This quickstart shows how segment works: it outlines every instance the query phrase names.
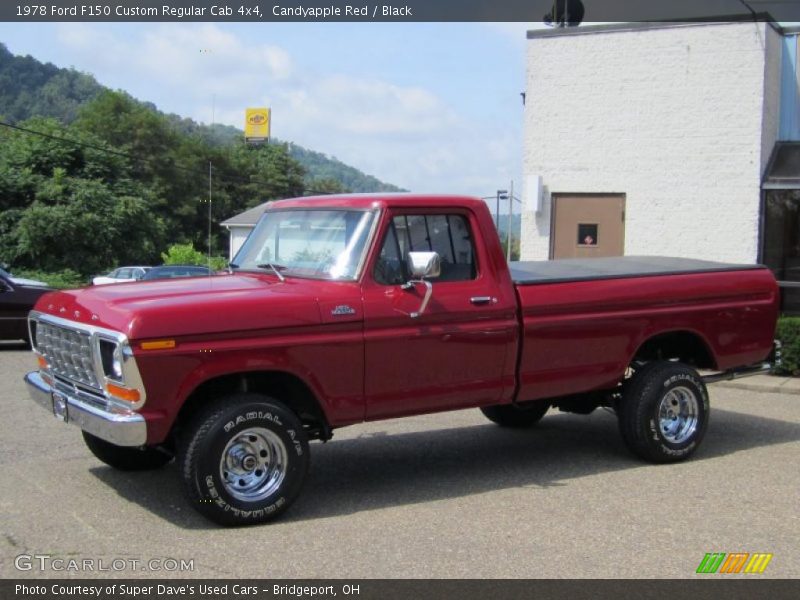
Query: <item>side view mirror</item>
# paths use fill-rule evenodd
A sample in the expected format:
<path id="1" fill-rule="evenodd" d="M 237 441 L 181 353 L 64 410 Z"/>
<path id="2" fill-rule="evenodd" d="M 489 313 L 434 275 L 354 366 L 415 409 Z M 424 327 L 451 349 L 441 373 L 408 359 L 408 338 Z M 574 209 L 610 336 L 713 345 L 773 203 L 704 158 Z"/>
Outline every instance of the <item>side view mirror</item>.
<path id="1" fill-rule="evenodd" d="M 407 266 L 413 280 L 421 281 L 426 278 L 435 278 L 440 276 L 441 272 L 441 260 L 440 255 L 436 252 L 409 252 L 407 256 Z"/>
<path id="2" fill-rule="evenodd" d="M 410 317 L 414 319 L 418 318 L 423 314 L 432 295 L 432 283 L 427 279 L 439 277 L 441 273 L 441 259 L 437 252 L 409 252 L 407 256 L 407 266 L 412 279 L 401 287 L 404 289 L 409 289 L 414 288 L 416 284 L 421 283 L 426 286 L 426 291 L 421 305 L 418 311 L 410 313 Z"/>

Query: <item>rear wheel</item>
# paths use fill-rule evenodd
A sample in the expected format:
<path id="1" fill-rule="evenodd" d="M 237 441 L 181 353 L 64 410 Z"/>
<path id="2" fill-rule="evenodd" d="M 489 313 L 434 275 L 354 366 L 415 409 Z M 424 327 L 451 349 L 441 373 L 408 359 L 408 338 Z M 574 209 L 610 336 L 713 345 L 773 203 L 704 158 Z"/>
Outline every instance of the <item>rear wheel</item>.
<path id="1" fill-rule="evenodd" d="M 624 442 L 633 453 L 652 462 L 662 463 L 679 461 L 689 457 L 699 446 L 707 430 L 710 408 L 708 395 L 706 387 L 695 370 L 681 363 L 659 361 L 649 363 L 637 371 L 625 385 L 618 413 L 620 429 Z"/>
<path id="2" fill-rule="evenodd" d="M 141 471 L 158 469 L 171 461 L 173 457 L 167 453 L 155 448 L 147 448 L 123 447 L 115 445 L 83 431 L 83 437 L 86 445 L 94 456 L 106 464 L 119 470 L 128 471 Z"/>
<path id="3" fill-rule="evenodd" d="M 503 427 L 514 428 L 528 428 L 533 426 L 542 419 L 550 407 L 549 402 L 543 402 L 536 401 L 519 404 L 512 404 L 489 406 L 480 409 L 485 416 L 493 422 Z"/>
<path id="4" fill-rule="evenodd" d="M 264 522 L 275 518 L 290 506 L 300 492 L 309 464 L 309 451 L 307 437 L 297 416 L 277 400 L 257 394 L 242 393 L 220 398 L 194 419 L 182 441 L 180 464 L 186 492 L 192 505 L 206 517 L 222 525 L 244 525 Z"/>

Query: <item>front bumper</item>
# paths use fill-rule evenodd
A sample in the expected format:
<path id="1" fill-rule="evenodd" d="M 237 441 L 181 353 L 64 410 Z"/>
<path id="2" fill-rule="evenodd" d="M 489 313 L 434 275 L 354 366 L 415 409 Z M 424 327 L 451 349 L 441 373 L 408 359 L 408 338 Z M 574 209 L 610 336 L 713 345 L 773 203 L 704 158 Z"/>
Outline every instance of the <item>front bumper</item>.
<path id="1" fill-rule="evenodd" d="M 65 400 L 64 405 L 54 408 L 53 389 L 41 376 L 38 370 L 27 374 L 24 379 L 31 397 L 35 402 L 66 422 L 76 425 L 84 431 L 115 445 L 133 447 L 145 445 L 147 438 L 147 426 L 144 417 L 137 413 L 113 413 L 104 411 L 73 396 L 59 393 L 59 399 Z"/>

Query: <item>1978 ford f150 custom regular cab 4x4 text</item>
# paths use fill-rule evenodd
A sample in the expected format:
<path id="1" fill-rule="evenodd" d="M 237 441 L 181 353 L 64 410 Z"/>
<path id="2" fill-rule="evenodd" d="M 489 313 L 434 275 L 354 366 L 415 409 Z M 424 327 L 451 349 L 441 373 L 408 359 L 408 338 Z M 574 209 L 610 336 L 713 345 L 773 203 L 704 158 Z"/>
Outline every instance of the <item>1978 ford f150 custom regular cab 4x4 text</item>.
<path id="1" fill-rule="evenodd" d="M 778 308 L 778 290 L 772 272 L 758 265 L 733 265 L 677 258 L 631 257 L 507 264 L 486 205 L 479 200 L 457 196 L 357 195 L 307 198 L 272 203 L 235 258 L 229 274 L 172 281 L 131 283 L 49 293 L 40 300 L 28 320 L 39 369 L 25 376 L 32 398 L 63 420 L 81 427 L 88 449 L 112 467 L 133 470 L 159 467 L 176 457 L 189 499 L 206 516 L 222 524 L 248 524 L 272 519 L 288 507 L 300 492 L 309 464 L 309 439 L 328 440 L 334 429 L 364 421 L 478 406 L 491 421 L 507 427 L 532 427 L 552 407 L 583 414 L 605 405 L 617 413 L 623 440 L 634 453 L 654 463 L 682 460 L 697 449 L 709 424 L 707 382 L 768 369 Z M 700 377 L 696 368 L 713 372 Z"/>

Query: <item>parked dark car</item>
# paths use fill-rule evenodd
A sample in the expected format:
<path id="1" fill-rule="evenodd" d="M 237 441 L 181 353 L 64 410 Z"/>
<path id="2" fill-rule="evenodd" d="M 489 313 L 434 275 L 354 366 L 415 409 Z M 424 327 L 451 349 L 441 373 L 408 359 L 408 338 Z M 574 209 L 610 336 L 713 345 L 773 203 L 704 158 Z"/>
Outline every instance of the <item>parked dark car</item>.
<path id="1" fill-rule="evenodd" d="M 193 265 L 163 265 L 165 266 L 154 267 L 148 270 L 142 279 L 145 281 L 149 280 L 175 278 L 190 277 L 207 276 L 213 273 L 208 267 Z"/>
<path id="2" fill-rule="evenodd" d="M 20 284 L 5 276 L 0 273 L 0 340 L 22 340 L 29 341 L 29 335 L 27 321 L 28 313 L 40 297 L 52 289 L 47 287 Z"/>

